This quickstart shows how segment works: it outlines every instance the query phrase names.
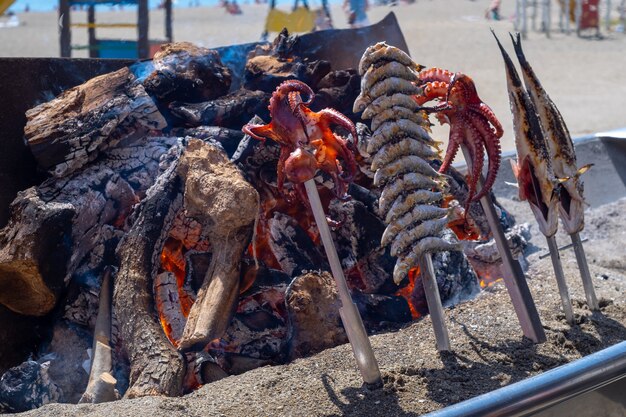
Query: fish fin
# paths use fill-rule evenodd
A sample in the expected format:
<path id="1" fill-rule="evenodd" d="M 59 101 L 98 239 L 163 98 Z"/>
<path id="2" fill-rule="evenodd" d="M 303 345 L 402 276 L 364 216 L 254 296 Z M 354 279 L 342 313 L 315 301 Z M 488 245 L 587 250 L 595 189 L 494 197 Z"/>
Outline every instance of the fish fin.
<path id="1" fill-rule="evenodd" d="M 595 164 L 592 163 L 588 163 L 590 164 L 587 164 L 578 169 L 577 174 L 576 172 L 575 176 L 578 177 L 585 173 Z"/>

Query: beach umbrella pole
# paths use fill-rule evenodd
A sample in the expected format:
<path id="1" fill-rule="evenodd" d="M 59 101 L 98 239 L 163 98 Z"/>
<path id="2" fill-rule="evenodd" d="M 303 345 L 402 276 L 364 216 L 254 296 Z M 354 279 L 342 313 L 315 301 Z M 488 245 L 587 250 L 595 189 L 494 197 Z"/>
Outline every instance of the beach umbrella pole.
<path id="1" fill-rule="evenodd" d="M 341 304 L 340 313 L 342 321 L 353 350 L 360 373 L 365 383 L 377 385 L 382 383 L 380 371 L 358 309 L 352 300 L 330 231 L 314 179 L 304 182 L 310 204 L 331 269 L 337 288 Z"/>

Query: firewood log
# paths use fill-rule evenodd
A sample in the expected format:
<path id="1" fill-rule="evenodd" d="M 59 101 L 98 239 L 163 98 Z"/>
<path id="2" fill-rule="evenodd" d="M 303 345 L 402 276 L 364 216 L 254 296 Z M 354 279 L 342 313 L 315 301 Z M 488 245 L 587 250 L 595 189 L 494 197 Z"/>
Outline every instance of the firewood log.
<path id="1" fill-rule="evenodd" d="M 222 335 L 227 328 L 239 294 L 240 262 L 242 254 L 249 243 L 254 223 L 259 211 L 259 196 L 256 190 L 248 183 L 223 151 L 214 146 L 206 144 L 199 140 L 191 140 L 181 159 L 178 170 L 185 183 L 184 205 L 187 216 L 192 217 L 203 224 L 203 229 L 207 230 L 213 252 L 211 262 L 203 284 L 198 293 L 196 301 L 192 307 L 178 349 L 186 350 L 196 346 L 202 346 Z"/>
<path id="2" fill-rule="evenodd" d="M 41 167 L 57 177 L 63 177 L 75 171 L 96 158 L 101 151 L 115 146 L 121 139 L 138 130 L 162 129 L 168 125 L 150 97 L 128 68 L 123 68 L 117 71 L 96 77 L 79 86 L 69 89 L 57 97 L 26 112 L 27 122 L 24 130 L 25 138 L 35 158 Z"/>
<path id="3" fill-rule="evenodd" d="M 174 172 L 175 164 L 158 178 L 154 186 L 148 190 L 147 196 L 136 211 L 136 218 L 133 225 L 119 245 L 117 251 L 120 267 L 115 283 L 113 301 L 115 314 L 120 324 L 120 334 L 130 361 L 130 385 L 125 396 L 131 398 L 152 395 L 178 396 L 182 394 L 182 388 L 184 369 L 184 360 L 165 336 L 157 317 L 153 301 L 151 277 L 155 275 L 162 246 L 167 234 L 166 224 L 171 221 L 181 204 L 180 181 Z"/>

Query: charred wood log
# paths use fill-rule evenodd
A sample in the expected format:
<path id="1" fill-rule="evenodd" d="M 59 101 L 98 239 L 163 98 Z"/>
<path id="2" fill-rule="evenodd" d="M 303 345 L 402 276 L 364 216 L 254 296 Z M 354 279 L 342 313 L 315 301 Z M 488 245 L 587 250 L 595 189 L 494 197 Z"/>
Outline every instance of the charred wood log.
<path id="1" fill-rule="evenodd" d="M 322 268 L 328 268 L 328 264 L 304 229 L 302 229 L 296 220 L 285 214 L 276 212 L 271 220 L 269 220 L 269 232 L 271 237 L 269 244 L 273 253 L 280 265 L 282 270 L 291 277 L 295 277 L 304 273 L 304 271 Z"/>
<path id="2" fill-rule="evenodd" d="M 178 42 L 163 45 L 153 58 L 154 70 L 144 81 L 144 86 L 149 93 L 157 97 L 160 102 L 167 103 L 174 101 L 199 102 L 214 99 L 227 93 L 231 84 L 231 74 L 229 69 L 222 64 L 219 55 L 216 51 L 194 45 L 188 42 Z"/>
<path id="3" fill-rule="evenodd" d="M 40 363 L 32 360 L 28 360 L 20 365 L 10 369 L 0 378 L 0 404 L 8 408 L 8 412 L 21 412 L 40 407 L 45 404 L 56 402 L 61 398 L 62 392 L 51 379 L 48 372 L 50 363 L 47 361 Z"/>
<path id="4" fill-rule="evenodd" d="M 297 79 L 306 83 L 314 89 L 323 77 L 330 72 L 331 66 L 328 61 L 321 60 L 309 62 L 293 54 L 293 48 L 299 41 L 298 36 L 289 36 L 286 29 L 277 36 L 272 44 L 258 45 L 248 56 L 248 60 L 245 67 L 244 82 L 244 87 L 250 90 L 261 90 L 267 92 L 272 92 L 282 82 L 289 79 Z"/>
<path id="5" fill-rule="evenodd" d="M 8 225 L 0 231 L 0 302 L 21 314 L 40 315 L 46 314 L 55 305 L 58 295 L 63 291 L 73 275 L 85 276 L 97 274 L 105 264 L 114 264 L 114 249 L 124 232 L 125 220 L 135 204 L 143 197 L 160 170 L 159 163 L 169 164 L 167 151 L 178 142 L 176 138 L 144 138 L 109 151 L 96 163 L 66 178 L 50 178 L 39 186 L 20 193 L 12 205 L 12 215 Z M 90 315 L 87 310 L 73 321 L 87 326 Z M 90 296 L 80 297 L 83 290 L 78 289 L 74 300 L 82 304 L 94 298 Z M 73 319 L 71 310 L 68 319 Z"/>
<path id="6" fill-rule="evenodd" d="M 169 105 L 172 114 L 182 120 L 182 124 L 186 126 L 194 126 L 205 125 L 225 127 L 233 129 L 240 129 L 244 125 L 256 114 L 263 118 L 267 118 L 270 115 L 266 104 L 271 94 L 261 91 L 253 91 L 241 89 L 235 92 L 208 102 L 198 103 L 192 103 L 174 102 Z"/>
<path id="7" fill-rule="evenodd" d="M 239 270 L 242 253 L 249 243 L 254 224 L 259 208 L 259 195 L 249 183 L 245 181 L 237 169 L 222 151 L 199 140 L 191 140 L 180 162 L 179 174 L 185 183 L 184 204 L 186 215 L 200 222 L 208 236 L 213 250 L 212 259 L 203 284 L 191 309 L 179 346 L 182 351 L 197 346 L 202 346 L 223 335 L 227 328 L 239 294 Z"/>
<path id="8" fill-rule="evenodd" d="M 81 85 L 68 90 L 53 100 L 35 107 L 26 113 L 27 123 L 24 132 L 27 143 L 40 166 L 57 177 L 63 177 L 75 171 L 96 158 L 101 151 L 115 146 L 121 139 L 138 130 L 163 129 L 167 124 L 142 86 L 128 68 L 123 68 L 115 72 L 96 77 Z"/>
<path id="9" fill-rule="evenodd" d="M 175 136 L 184 137 L 189 136 L 193 138 L 200 139 L 213 145 L 220 146 L 225 151 L 229 158 L 233 156 L 244 136 L 240 128 L 236 129 L 231 129 L 215 126 L 199 126 L 194 128 L 179 128 L 173 129 L 171 133 Z"/>
<path id="10" fill-rule="evenodd" d="M 184 360 L 167 339 L 155 314 L 155 307 L 153 302 L 151 277 L 155 276 L 162 247 L 165 238 L 164 227 L 173 217 L 182 203 L 180 181 L 174 171 L 175 163 L 157 181 L 137 210 L 134 223 L 117 248 L 120 268 L 115 283 L 113 300 L 114 310 L 120 325 L 120 334 L 129 357 L 131 369 L 130 378 L 130 386 L 125 396 L 130 398 L 151 395 L 163 395 L 174 396 L 181 395 L 184 369 Z"/>
<path id="11" fill-rule="evenodd" d="M 352 119 L 356 119 L 352 110 L 353 104 L 360 91 L 360 78 L 355 69 L 348 70 L 334 71 L 329 73 L 317 84 L 316 97 L 311 106 L 311 110 L 318 111 L 327 107 L 331 107 Z"/>

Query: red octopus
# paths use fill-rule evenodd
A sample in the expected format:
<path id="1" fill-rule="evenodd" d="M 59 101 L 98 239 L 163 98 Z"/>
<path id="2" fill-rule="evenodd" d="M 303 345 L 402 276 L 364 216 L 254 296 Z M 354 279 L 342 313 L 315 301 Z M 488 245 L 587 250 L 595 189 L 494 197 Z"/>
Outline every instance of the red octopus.
<path id="1" fill-rule="evenodd" d="M 503 134 L 503 129 L 491 108 L 481 100 L 477 93 L 473 80 L 465 74 L 452 72 L 438 68 L 432 68 L 419 73 L 420 84 L 424 87 L 422 95 L 414 96 L 417 103 L 421 105 L 435 99 L 443 102 L 431 108 L 423 108 L 428 112 L 435 112 L 438 119 L 442 124 L 446 123 L 450 124 L 449 142 L 444 160 L 440 168 L 439 173 L 445 173 L 452 163 L 460 146 L 465 145 L 469 151 L 471 161 L 467 161 L 472 171 L 468 179 L 469 192 L 466 207 L 472 202 L 478 200 L 486 194 L 494 184 L 501 160 L 501 151 L 499 139 Z M 489 165 L 486 179 L 480 191 L 476 193 L 477 184 L 482 172 L 485 148 L 486 149 Z"/>
<path id="2" fill-rule="evenodd" d="M 246 124 L 242 130 L 248 135 L 262 141 L 269 137 L 282 147 L 277 168 L 277 184 L 279 192 L 287 197 L 292 198 L 284 190 L 284 181 L 285 177 L 291 182 L 298 197 L 307 202 L 303 183 L 313 177 L 319 168 L 330 175 L 334 183 L 334 193 L 339 198 L 346 198 L 347 185 L 355 175 L 357 167 L 353 153 L 349 148 L 346 140 L 334 133 L 331 127 L 336 125 L 345 128 L 357 140 L 356 127 L 346 116 L 330 108 L 315 112 L 307 107 L 315 97 L 312 89 L 305 83 L 295 80 L 289 80 L 280 84 L 274 92 L 270 100 L 269 107 L 271 123 L 263 125 Z M 343 165 L 338 161 L 339 156 L 343 161 Z M 303 102 L 302 95 L 308 99 Z"/>

